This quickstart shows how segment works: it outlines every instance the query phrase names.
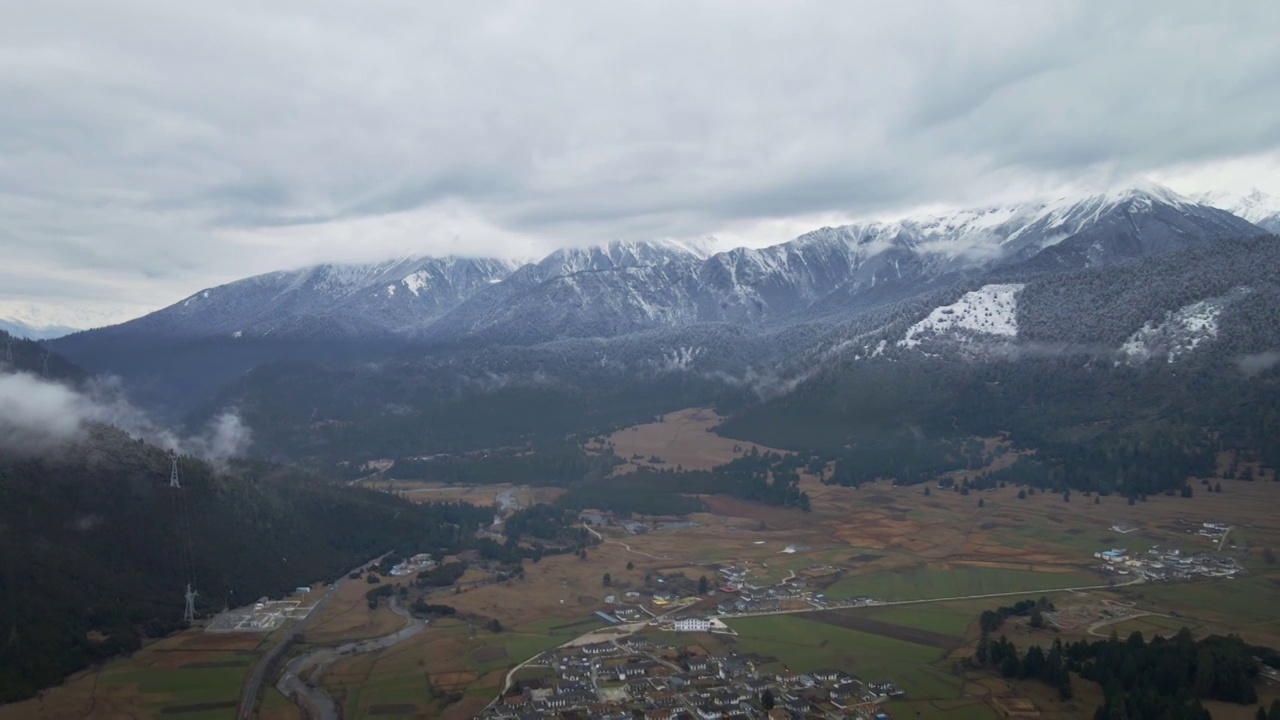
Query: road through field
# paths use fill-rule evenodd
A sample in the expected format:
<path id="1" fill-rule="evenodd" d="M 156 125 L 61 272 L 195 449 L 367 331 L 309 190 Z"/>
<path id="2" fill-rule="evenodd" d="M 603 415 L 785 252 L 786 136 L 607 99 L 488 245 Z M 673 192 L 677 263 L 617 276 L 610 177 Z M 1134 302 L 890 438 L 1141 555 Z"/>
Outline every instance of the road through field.
<path id="1" fill-rule="evenodd" d="M 1097 590 L 1106 590 L 1143 583 L 1143 578 L 1136 578 L 1128 582 L 1112 585 L 1097 585 L 1037 590 L 1017 591 L 926 599 L 879 602 L 867 605 L 820 607 L 735 614 L 723 616 L 729 618 L 751 617 L 792 614 L 800 614 L 860 607 L 881 607 L 961 601 L 994 598 L 1024 596 L 1035 594 Z"/>
<path id="2" fill-rule="evenodd" d="M 632 549 L 629 545 L 620 541 L 605 538 L 588 524 L 584 522 L 583 527 L 603 543 L 621 545 L 627 552 L 657 560 L 670 560 L 675 559 L 669 556 L 656 556 L 645 552 Z"/>

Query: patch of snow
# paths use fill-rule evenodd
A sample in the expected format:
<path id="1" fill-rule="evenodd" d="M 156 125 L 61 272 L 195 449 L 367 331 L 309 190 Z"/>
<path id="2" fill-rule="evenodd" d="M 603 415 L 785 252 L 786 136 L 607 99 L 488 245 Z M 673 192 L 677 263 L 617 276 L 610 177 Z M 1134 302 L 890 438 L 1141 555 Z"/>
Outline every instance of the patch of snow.
<path id="1" fill-rule="evenodd" d="M 688 370 L 696 359 L 704 353 L 703 348 L 685 347 L 678 347 L 668 351 L 664 351 L 662 355 L 661 369 L 665 371 L 683 371 Z"/>
<path id="2" fill-rule="evenodd" d="M 386 286 L 385 291 L 389 297 L 394 297 L 396 290 L 396 286 L 393 284 Z"/>
<path id="3" fill-rule="evenodd" d="M 900 347 L 914 348 L 920 345 L 924 339 L 961 330 L 980 334 L 1011 338 L 1016 338 L 1018 329 L 1017 322 L 1017 294 L 1025 287 L 1022 283 L 988 285 L 966 294 L 953 304 L 936 308 L 925 318 L 908 329 L 903 339 L 896 344 Z"/>
<path id="4" fill-rule="evenodd" d="M 420 292 L 426 289 L 430 286 L 429 278 L 430 276 L 426 270 L 421 270 L 402 279 L 401 282 L 414 296 L 419 296 Z M 491 279 L 490 283 L 501 281 L 497 279 Z"/>
<path id="5" fill-rule="evenodd" d="M 1219 333 L 1219 320 L 1222 311 L 1232 300 L 1250 290 L 1242 288 L 1229 295 L 1202 300 L 1166 314 L 1162 321 L 1146 323 L 1129 337 L 1119 348 L 1120 362 L 1137 365 L 1162 356 L 1170 363 L 1194 351 L 1204 343 L 1216 339 Z"/>

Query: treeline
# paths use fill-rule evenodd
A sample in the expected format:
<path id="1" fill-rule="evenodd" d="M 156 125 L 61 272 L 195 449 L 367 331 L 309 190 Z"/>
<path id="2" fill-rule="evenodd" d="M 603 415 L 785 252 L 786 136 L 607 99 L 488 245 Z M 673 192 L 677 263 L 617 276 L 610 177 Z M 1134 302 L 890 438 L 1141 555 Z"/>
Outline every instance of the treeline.
<path id="1" fill-rule="evenodd" d="M 1032 627 L 1043 627 L 1043 621 L 1042 612 L 1051 611 L 1055 608 L 1047 597 L 1042 597 L 1038 600 L 1026 600 L 1020 601 L 1010 606 L 1001 606 L 994 610 L 983 611 L 979 619 L 980 629 L 984 636 L 993 633 L 1001 627 L 1007 618 L 1017 616 L 1030 616 L 1030 623 Z"/>
<path id="2" fill-rule="evenodd" d="M 1158 637 L 1148 642 L 1136 631 L 1123 642 L 1113 633 L 1109 639 L 1092 642 L 1078 641 L 1064 644 L 1057 639 L 1047 651 L 1035 644 L 1020 656 L 1014 644 L 1003 636 L 994 641 L 984 634 L 974 657 L 975 664 L 996 669 L 1006 678 L 1036 679 L 1057 687 L 1062 699 L 1072 698 L 1070 672 L 1102 686 L 1106 700 L 1093 716 L 1099 720 L 1126 718 L 1130 720 L 1198 720 L 1211 717 L 1200 701 L 1213 700 L 1251 706 L 1259 700 L 1254 683 L 1259 670 L 1253 649 L 1236 636 L 1214 636 L 1196 641 L 1185 627 L 1173 638 Z"/>

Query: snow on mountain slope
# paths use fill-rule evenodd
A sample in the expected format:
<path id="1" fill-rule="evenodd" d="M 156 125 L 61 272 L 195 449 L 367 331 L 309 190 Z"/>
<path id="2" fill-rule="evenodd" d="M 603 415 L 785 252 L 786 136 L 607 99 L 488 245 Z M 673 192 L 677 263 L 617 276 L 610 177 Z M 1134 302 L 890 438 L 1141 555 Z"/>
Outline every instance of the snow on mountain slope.
<path id="1" fill-rule="evenodd" d="M 1219 321 L 1222 311 L 1234 301 L 1249 293 L 1249 288 L 1240 288 L 1226 295 L 1202 300 L 1168 313 L 1162 321 L 1146 323 L 1123 343 L 1119 351 L 1120 359 L 1117 364 L 1124 363 L 1137 365 L 1162 356 L 1171 364 L 1206 343 L 1218 338 L 1220 326 Z"/>
<path id="2" fill-rule="evenodd" d="M 1219 192 L 1206 193 L 1196 197 L 1201 202 L 1225 210 L 1273 233 L 1280 233 L 1280 198 L 1264 192 L 1254 187 L 1250 192 L 1242 194 Z"/>
<path id="3" fill-rule="evenodd" d="M 910 327 L 903 338 L 896 344 L 900 347 L 914 348 L 929 340 L 946 338 L 966 342 L 976 338 L 991 337 L 1015 339 L 1018 331 L 1017 318 L 1017 295 L 1024 288 L 1023 284 L 990 284 L 967 293 L 954 303 L 936 308 L 925 318 Z"/>
<path id="4" fill-rule="evenodd" d="M 0 322 L 5 322 L 12 328 L 20 330 L 32 339 L 45 339 L 95 327 L 103 327 L 128 320 L 135 315 L 126 310 L 101 311 L 84 309 L 76 309 L 26 302 L 0 300 Z"/>
<path id="5" fill-rule="evenodd" d="M 327 265 L 259 276 L 206 290 L 112 332 L 174 337 L 311 337 L 316 339 L 387 336 L 404 339 L 453 341 L 479 336 L 494 341 L 529 343 L 568 337 L 604 337 L 702 322 L 776 325 L 807 321 L 838 321 L 871 308 L 977 278 L 994 268 L 1036 262 L 1029 270 L 1061 270 L 1109 264 L 1217 239 L 1259 233 L 1258 227 L 1225 211 L 1199 204 L 1159 186 L 1147 185 L 1086 197 L 922 215 L 889 222 L 868 222 L 817 230 L 773 247 L 712 252 L 714 241 L 615 241 L 595 247 L 559 249 L 536 263 L 454 258 L 408 258 L 370 265 Z"/>
<path id="6" fill-rule="evenodd" d="M 295 271 L 266 274 L 201 291 L 172 306 L 122 326 L 126 330 L 189 336 L 193 335 L 243 337 L 315 334 L 317 326 L 327 332 L 349 328 L 359 334 L 413 334 L 475 293 L 509 276 L 517 267 L 513 261 L 448 257 L 444 258 L 408 258 L 382 263 L 362 265 L 322 265 Z"/>

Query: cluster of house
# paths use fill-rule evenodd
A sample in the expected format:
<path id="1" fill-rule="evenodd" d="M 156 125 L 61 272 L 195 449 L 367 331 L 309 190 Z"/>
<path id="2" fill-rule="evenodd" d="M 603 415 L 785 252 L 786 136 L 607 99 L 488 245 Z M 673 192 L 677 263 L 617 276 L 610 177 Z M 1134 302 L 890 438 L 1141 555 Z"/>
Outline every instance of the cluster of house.
<path id="1" fill-rule="evenodd" d="M 549 651 L 530 665 L 550 668 L 550 677 L 525 681 L 484 712 L 488 720 L 519 720 L 587 715 L 593 718 L 668 720 L 683 717 L 705 720 L 764 718 L 787 720 L 812 717 L 846 717 L 864 720 L 887 717 L 878 704 L 903 694 L 892 682 L 865 683 L 838 669 L 804 673 L 759 673 L 753 660 L 732 653 L 717 656 L 677 654 L 675 649 L 635 637 L 627 640 Z"/>
<path id="2" fill-rule="evenodd" d="M 1196 534 L 1215 542 L 1220 541 L 1225 534 L 1231 529 L 1231 526 L 1222 523 L 1208 522 L 1204 522 L 1196 532 Z"/>
<path id="3" fill-rule="evenodd" d="M 1244 569 L 1234 557 L 1209 553 L 1186 555 L 1177 549 L 1154 546 L 1144 554 L 1131 554 L 1122 547 L 1095 553 L 1095 557 L 1105 562 L 1100 568 L 1105 574 L 1134 575 L 1150 581 L 1182 580 L 1197 577 L 1233 577 Z"/>
<path id="4" fill-rule="evenodd" d="M 393 567 L 389 573 L 393 576 L 403 576 L 413 574 L 432 567 L 436 564 L 431 555 L 426 553 L 418 553 L 398 564 Z"/>

